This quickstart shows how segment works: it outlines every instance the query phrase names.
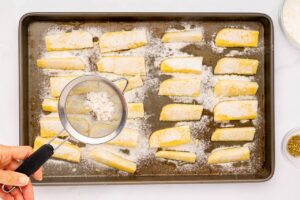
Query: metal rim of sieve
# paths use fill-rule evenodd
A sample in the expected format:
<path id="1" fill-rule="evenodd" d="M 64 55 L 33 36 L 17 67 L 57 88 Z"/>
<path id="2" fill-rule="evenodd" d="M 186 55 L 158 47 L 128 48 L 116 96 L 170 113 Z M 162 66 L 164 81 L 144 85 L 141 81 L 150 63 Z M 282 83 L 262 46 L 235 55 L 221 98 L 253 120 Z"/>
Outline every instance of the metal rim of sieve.
<path id="1" fill-rule="evenodd" d="M 65 130 L 73 137 L 79 141 L 88 144 L 98 144 L 105 143 L 113 139 L 121 132 L 125 125 L 128 113 L 126 101 L 122 93 L 118 87 L 111 81 L 105 78 L 95 75 L 85 75 L 74 79 L 67 84 L 62 91 L 58 102 L 58 112 L 61 123 Z M 122 116 L 118 126 L 114 131 L 107 135 L 99 138 L 93 138 L 85 136 L 81 134 L 75 129 L 73 127 L 68 120 L 67 115 L 65 112 L 66 104 L 67 99 L 71 90 L 80 83 L 84 82 L 86 81 L 98 81 L 103 83 L 109 86 L 115 92 L 117 96 L 120 100 L 122 108 Z"/>

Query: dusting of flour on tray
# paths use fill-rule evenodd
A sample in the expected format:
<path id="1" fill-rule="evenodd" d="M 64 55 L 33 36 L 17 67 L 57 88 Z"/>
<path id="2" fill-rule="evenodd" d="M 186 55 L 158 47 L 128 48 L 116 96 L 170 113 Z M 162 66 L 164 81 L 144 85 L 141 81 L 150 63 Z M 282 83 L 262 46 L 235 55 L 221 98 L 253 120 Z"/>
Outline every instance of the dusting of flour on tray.
<path id="1" fill-rule="evenodd" d="M 222 47 L 218 47 L 216 46 L 214 41 L 211 41 L 209 44 L 209 45 L 213 51 L 213 52 L 221 54 L 219 53 L 223 53 L 226 48 Z"/>
<path id="2" fill-rule="evenodd" d="M 146 91 L 152 91 L 158 93 L 159 84 L 160 82 L 158 77 L 161 73 L 159 69 L 161 61 L 168 57 L 181 57 L 193 56 L 180 50 L 189 44 L 185 43 L 162 43 L 159 37 L 153 37 L 154 33 L 144 27 L 138 27 L 137 29 L 146 29 L 148 37 L 148 45 L 134 49 L 124 51 L 104 53 L 100 53 L 98 42 L 94 42 L 94 47 L 90 49 L 78 50 L 74 50 L 59 52 L 42 52 L 42 57 L 60 57 L 77 56 L 81 58 L 86 65 L 86 69 L 80 72 L 73 70 L 43 70 L 44 74 L 51 76 L 79 75 L 90 74 L 96 74 L 112 80 L 121 76 L 108 73 L 100 73 L 96 71 L 95 63 L 103 56 L 145 56 L 147 71 L 147 75 L 142 77 L 144 86 L 125 92 L 124 96 L 127 102 L 144 102 Z M 196 153 L 196 164 L 190 164 L 168 160 L 176 165 L 176 171 L 191 171 L 205 165 L 208 155 L 204 152 L 210 143 L 202 139 L 199 135 L 206 133 L 208 124 L 213 120 L 211 116 L 203 115 L 199 121 L 185 122 L 177 122 L 174 126 L 189 125 L 191 131 L 192 141 L 190 144 L 181 145 L 174 147 L 162 148 L 165 150 L 187 151 Z M 253 77 L 233 76 L 214 76 L 212 67 L 203 65 L 201 75 L 177 74 L 167 74 L 177 78 L 184 77 L 200 78 L 201 82 L 201 94 L 198 98 L 178 97 L 170 97 L 174 102 L 187 103 L 191 103 L 196 102 L 203 105 L 205 109 L 212 111 L 215 105 L 219 102 L 224 100 L 257 98 L 255 97 L 215 98 L 213 92 L 213 88 L 216 82 L 221 79 L 248 80 L 253 80 Z M 138 142 L 138 146 L 134 148 L 121 147 L 105 144 L 99 145 L 107 150 L 117 154 L 127 159 L 136 162 L 138 166 L 142 162 L 146 162 L 153 158 L 157 149 L 149 149 L 148 139 L 152 131 L 152 126 L 146 123 L 149 114 L 145 109 L 145 117 L 141 119 L 131 119 L 126 121 L 126 127 L 137 129 L 139 133 Z M 81 147 L 82 157 L 81 164 L 86 170 L 84 174 L 89 175 L 88 171 L 92 169 L 99 171 L 111 169 L 111 168 L 91 160 L 88 156 L 89 151 L 96 146 L 89 145 Z M 66 162 L 52 159 L 49 162 L 59 169 L 63 167 L 68 167 L 73 174 L 77 173 L 81 170 L 76 170 L 76 164 Z M 225 172 L 231 171 L 240 172 L 249 168 L 243 167 L 235 168 L 233 164 L 228 164 L 220 165 Z M 93 28 L 82 28 L 91 33 L 94 37 L 98 37 L 108 30 Z M 211 47 L 214 53 L 223 53 L 225 48 L 216 47 L 213 41 L 196 44 L 199 45 L 205 44 Z M 246 47 L 243 51 L 237 53 L 232 50 L 231 54 L 226 56 L 243 55 L 247 55 L 254 52 Z M 193 29 L 189 22 L 180 24 L 188 31 Z M 67 30 L 54 29 L 47 32 L 52 34 Z M 43 98 L 49 94 L 48 89 L 49 85 L 45 84 L 45 88 Z M 221 123 L 221 127 L 230 127 L 235 125 L 228 123 Z M 128 174 L 120 171 L 116 174 L 122 176 Z M 260 118 L 254 121 L 255 125 L 260 123 Z M 247 143 L 247 146 L 254 148 L 253 143 Z M 201 30 L 203 28 L 200 26 L 195 28 Z M 256 47 L 256 51 L 262 50 Z M 172 32 L 172 29 L 167 30 Z M 162 160 L 166 161 L 165 159 L 157 159 Z"/>

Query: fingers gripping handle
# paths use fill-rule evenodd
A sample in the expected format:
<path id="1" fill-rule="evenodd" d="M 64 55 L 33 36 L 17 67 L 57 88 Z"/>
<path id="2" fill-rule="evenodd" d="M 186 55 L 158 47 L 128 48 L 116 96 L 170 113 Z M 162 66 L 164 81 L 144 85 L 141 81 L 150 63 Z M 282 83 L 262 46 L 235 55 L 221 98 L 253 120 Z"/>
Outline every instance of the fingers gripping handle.
<path id="1" fill-rule="evenodd" d="M 48 144 L 46 144 L 42 146 L 30 156 L 26 159 L 23 162 L 15 171 L 21 173 L 25 174 L 28 176 L 30 176 L 40 168 L 54 153 L 54 149 L 52 145 Z M 8 193 L 12 191 L 15 187 L 9 188 L 11 189 L 6 189 L 5 185 L 2 186 L 2 191 L 6 193 Z"/>
<path id="2" fill-rule="evenodd" d="M 28 176 L 32 175 L 35 172 L 52 156 L 54 152 L 54 148 L 49 144 L 45 144 L 36 151 L 21 164 L 15 171 L 18 172 L 25 174 Z"/>

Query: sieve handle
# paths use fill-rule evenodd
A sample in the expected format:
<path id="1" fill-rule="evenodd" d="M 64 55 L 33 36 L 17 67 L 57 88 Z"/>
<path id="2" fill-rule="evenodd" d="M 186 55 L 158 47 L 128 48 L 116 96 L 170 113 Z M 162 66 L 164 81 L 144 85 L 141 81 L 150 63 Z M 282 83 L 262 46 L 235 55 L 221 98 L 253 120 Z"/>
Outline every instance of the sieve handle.
<path id="1" fill-rule="evenodd" d="M 49 139 L 48 143 L 43 145 L 26 159 L 23 162 L 23 163 L 14 171 L 26 174 L 28 176 L 32 175 L 35 172 L 53 155 L 55 150 L 57 149 L 66 142 L 69 138 L 70 137 L 65 138 L 61 143 L 54 148 L 50 143 L 55 140 L 58 136 L 62 134 L 63 130 L 58 134 L 50 140 Z"/>
<path id="2" fill-rule="evenodd" d="M 121 80 L 125 80 L 126 82 L 124 89 L 123 88 L 122 93 L 124 93 L 127 87 L 129 82 L 127 78 L 122 77 L 118 78 L 111 81 L 114 82 Z"/>
<path id="3" fill-rule="evenodd" d="M 45 144 L 42 146 L 36 151 L 32 154 L 26 159 L 23 162 L 15 171 L 18 172 L 25 174 L 28 176 L 32 175 L 35 172 L 54 154 L 54 149 L 52 145 L 48 144 Z"/>
<path id="4" fill-rule="evenodd" d="M 23 162 L 15 171 L 21 173 L 25 174 L 28 176 L 30 176 L 40 168 L 54 153 L 54 149 L 52 145 L 48 144 L 45 144 L 42 146 L 36 151 L 32 154 L 26 159 Z M 12 192 L 15 188 L 15 186 L 13 186 L 9 189 L 8 190 L 4 184 L 2 187 L 2 191 L 6 193 L 8 193 Z"/>

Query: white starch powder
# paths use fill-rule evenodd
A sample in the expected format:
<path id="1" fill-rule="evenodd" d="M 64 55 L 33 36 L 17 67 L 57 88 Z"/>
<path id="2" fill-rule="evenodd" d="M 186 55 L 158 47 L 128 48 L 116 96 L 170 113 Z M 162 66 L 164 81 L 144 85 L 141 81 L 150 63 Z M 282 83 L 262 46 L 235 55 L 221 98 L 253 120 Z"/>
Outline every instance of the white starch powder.
<path id="1" fill-rule="evenodd" d="M 106 92 L 89 92 L 91 93 L 87 93 L 86 98 L 87 96 L 86 105 L 96 114 L 97 120 L 106 121 L 112 120 L 112 118 L 114 111 L 114 103 L 111 101 Z"/>
<path id="2" fill-rule="evenodd" d="M 282 22 L 288 35 L 296 42 L 300 45 L 300 0 L 287 0 L 284 5 L 282 13 Z"/>

